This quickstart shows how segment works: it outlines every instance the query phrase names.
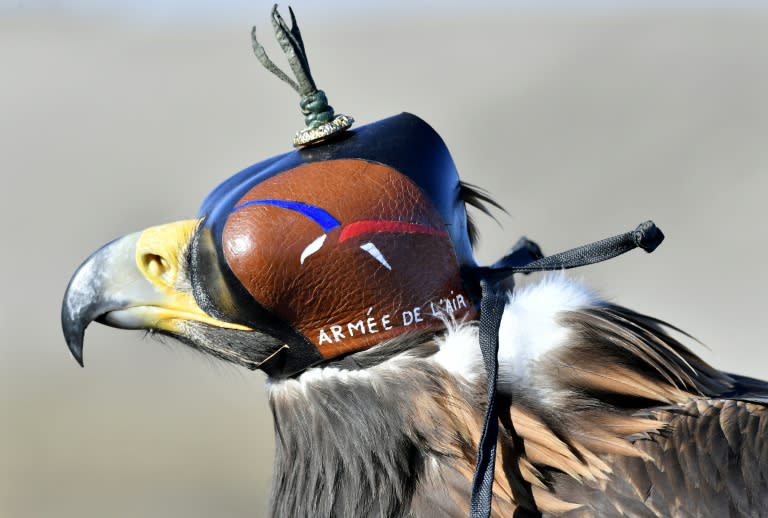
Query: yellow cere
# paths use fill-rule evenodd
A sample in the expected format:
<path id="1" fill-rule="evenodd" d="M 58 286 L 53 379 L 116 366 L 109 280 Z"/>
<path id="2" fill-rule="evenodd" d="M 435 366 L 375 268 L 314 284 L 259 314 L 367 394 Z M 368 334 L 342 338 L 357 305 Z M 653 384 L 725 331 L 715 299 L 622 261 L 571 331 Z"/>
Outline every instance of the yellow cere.
<path id="1" fill-rule="evenodd" d="M 184 220 L 168 224 L 149 228 L 142 232 L 136 246 L 136 265 L 145 277 L 163 296 L 162 302 L 155 307 L 153 312 L 159 319 L 156 326 L 170 330 L 175 326 L 174 321 L 183 320 L 192 320 L 219 327 L 245 331 L 253 331 L 247 326 L 221 321 L 212 317 L 200 309 L 191 293 L 177 290 L 176 284 L 179 268 L 179 258 L 187 246 L 199 221 L 195 220 Z"/>

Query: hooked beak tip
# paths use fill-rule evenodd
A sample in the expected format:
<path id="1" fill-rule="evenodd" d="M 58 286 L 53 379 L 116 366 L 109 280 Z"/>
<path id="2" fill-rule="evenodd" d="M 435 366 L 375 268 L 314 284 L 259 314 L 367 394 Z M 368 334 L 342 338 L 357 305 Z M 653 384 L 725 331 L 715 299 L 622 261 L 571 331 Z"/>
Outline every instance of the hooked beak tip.
<path id="1" fill-rule="evenodd" d="M 82 332 L 75 332 L 65 333 L 65 336 L 68 347 L 72 355 L 81 367 L 84 367 L 83 354 L 83 337 L 84 333 Z"/>
<path id="2" fill-rule="evenodd" d="M 84 367 L 84 363 L 82 354 L 82 350 L 76 351 L 78 350 L 72 349 L 71 350 L 73 355 L 75 359 L 81 367 Z"/>

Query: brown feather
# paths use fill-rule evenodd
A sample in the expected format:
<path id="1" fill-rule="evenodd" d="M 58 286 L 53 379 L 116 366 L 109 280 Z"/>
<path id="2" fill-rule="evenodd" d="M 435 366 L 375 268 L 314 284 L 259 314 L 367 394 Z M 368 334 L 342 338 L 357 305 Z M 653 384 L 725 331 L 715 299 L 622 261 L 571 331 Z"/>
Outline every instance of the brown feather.
<path id="1" fill-rule="evenodd" d="M 665 331 L 665 324 L 613 305 L 563 313 L 559 319 L 569 332 L 565 344 L 535 361 L 530 375 L 546 392 L 546 399 L 524 387 L 500 388 L 499 401 L 508 401 L 501 410 L 494 486 L 493 517 L 511 517 L 536 508 L 547 516 L 612 518 L 670 516 L 768 516 L 768 387 L 758 381 L 729 376 L 710 367 Z M 412 345 L 384 344 L 359 356 L 362 361 L 374 354 L 383 359 L 364 369 L 366 375 L 318 380 L 308 387 L 291 380 L 271 392 L 278 432 L 278 488 L 297 502 L 296 492 L 331 483 L 350 492 L 364 484 L 357 515 L 375 514 L 387 506 L 387 515 L 419 517 L 466 516 L 485 406 L 485 387 L 482 375 L 472 383 L 448 373 L 432 356 L 438 348 L 431 341 Z M 301 509 L 289 509 L 279 493 L 273 499 L 273 515 L 307 515 Z M 307 472 L 301 461 L 319 452 L 327 456 Z M 410 486 L 398 480 L 404 468 L 414 478 Z M 344 509 L 337 500 L 320 503 L 333 511 Z M 368 413 L 359 410 L 374 406 L 392 412 Z M 332 433 L 334 422 L 344 422 L 344 433 Z M 409 444 L 414 453 L 403 455 L 402 444 Z M 371 459 L 359 457 L 367 446 Z M 321 493 L 334 498 L 340 490 Z M 311 452 L 297 451 L 312 444 Z M 305 469 L 304 479 L 295 472 Z M 350 470 L 357 462 L 358 473 Z M 374 487 L 376 499 L 369 498 Z"/>

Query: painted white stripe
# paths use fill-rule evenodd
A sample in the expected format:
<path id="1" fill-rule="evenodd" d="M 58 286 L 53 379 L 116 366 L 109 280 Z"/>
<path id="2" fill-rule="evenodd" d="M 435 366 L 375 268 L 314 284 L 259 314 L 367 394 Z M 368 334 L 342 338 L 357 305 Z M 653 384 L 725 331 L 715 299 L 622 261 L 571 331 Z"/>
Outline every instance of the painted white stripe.
<path id="1" fill-rule="evenodd" d="M 304 250 L 301 255 L 300 259 L 300 263 L 303 265 L 306 258 L 318 251 L 322 246 L 328 235 L 324 234 L 319 237 L 310 243 Z"/>
<path id="2" fill-rule="evenodd" d="M 360 248 L 367 252 L 385 267 L 389 270 L 393 270 L 389 264 L 384 257 L 380 250 L 372 243 L 368 242 L 360 246 Z"/>

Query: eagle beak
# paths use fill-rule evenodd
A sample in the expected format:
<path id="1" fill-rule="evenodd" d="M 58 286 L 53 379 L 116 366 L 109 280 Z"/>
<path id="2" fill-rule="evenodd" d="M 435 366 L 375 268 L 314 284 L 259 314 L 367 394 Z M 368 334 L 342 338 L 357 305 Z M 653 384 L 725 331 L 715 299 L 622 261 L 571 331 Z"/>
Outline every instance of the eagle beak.
<path id="1" fill-rule="evenodd" d="M 95 320 L 110 326 L 125 329 L 157 329 L 173 334 L 179 333 L 179 322 L 192 320 L 225 328 L 249 331 L 249 327 L 217 320 L 200 309 L 191 293 L 184 259 L 198 220 L 187 220 L 152 228 L 117 239 L 98 250 L 83 263 L 72 278 L 65 293 L 62 308 L 62 328 L 70 351 L 79 364 L 83 366 L 83 340 L 86 327 Z"/>

